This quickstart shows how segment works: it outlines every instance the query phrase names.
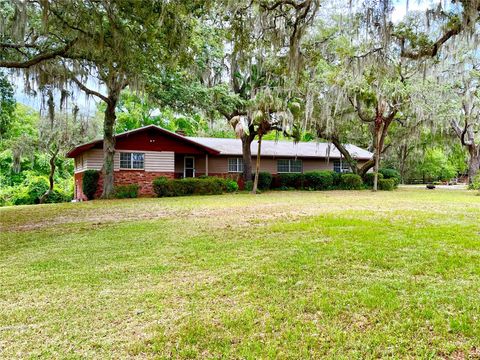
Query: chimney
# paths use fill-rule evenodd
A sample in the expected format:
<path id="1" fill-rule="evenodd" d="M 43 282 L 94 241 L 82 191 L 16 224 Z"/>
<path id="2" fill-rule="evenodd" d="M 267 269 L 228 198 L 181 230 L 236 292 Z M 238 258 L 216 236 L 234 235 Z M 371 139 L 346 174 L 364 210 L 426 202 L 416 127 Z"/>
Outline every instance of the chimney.
<path id="1" fill-rule="evenodd" d="M 179 135 L 186 136 L 186 135 L 185 131 L 181 129 L 178 129 L 174 132 Z"/>

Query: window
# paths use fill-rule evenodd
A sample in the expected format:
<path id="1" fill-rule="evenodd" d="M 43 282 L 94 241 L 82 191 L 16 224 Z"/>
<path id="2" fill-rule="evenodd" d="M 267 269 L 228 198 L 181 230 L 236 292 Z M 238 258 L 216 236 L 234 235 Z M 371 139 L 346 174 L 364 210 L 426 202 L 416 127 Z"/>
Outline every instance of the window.
<path id="1" fill-rule="evenodd" d="M 236 172 L 240 173 L 243 172 L 244 167 L 243 158 L 229 158 L 228 161 L 228 172 Z"/>
<path id="2" fill-rule="evenodd" d="M 334 164 L 333 162 L 334 167 L 334 171 L 337 173 L 343 173 L 350 172 L 350 167 L 347 162 L 341 159 L 339 160 L 334 160 Z"/>
<path id="3" fill-rule="evenodd" d="M 289 159 L 279 159 L 277 162 L 277 172 L 280 173 L 302 173 L 303 168 L 301 160 Z"/>
<path id="4" fill-rule="evenodd" d="M 123 169 L 144 169 L 144 153 L 131 153 L 121 152 L 120 155 L 120 168 Z"/>

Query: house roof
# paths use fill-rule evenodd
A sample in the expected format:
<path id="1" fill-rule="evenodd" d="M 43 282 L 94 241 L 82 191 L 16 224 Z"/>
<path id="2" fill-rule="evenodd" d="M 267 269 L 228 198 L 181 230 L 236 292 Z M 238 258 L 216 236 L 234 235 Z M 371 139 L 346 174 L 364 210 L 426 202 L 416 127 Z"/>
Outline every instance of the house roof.
<path id="1" fill-rule="evenodd" d="M 140 128 L 128 131 L 115 135 L 115 139 L 119 139 L 127 137 L 133 134 L 148 130 L 152 130 L 157 131 L 163 134 L 203 149 L 208 153 L 214 155 L 218 155 L 219 151 L 210 147 L 199 142 L 195 142 L 187 137 L 168 130 L 162 128 L 156 125 L 149 125 Z M 86 151 L 95 147 L 103 142 L 103 138 L 92 141 L 78 146 L 72 149 L 67 153 L 67 157 L 71 157 L 72 158 Z"/>
<path id="2" fill-rule="evenodd" d="M 263 140 L 261 150 L 262 156 L 283 157 L 319 157 L 340 158 L 341 155 L 337 148 L 332 144 L 321 142 L 301 142 L 295 143 L 292 141 L 283 141 Z M 191 140 L 218 150 L 221 155 L 242 155 L 242 144 L 240 139 L 213 138 L 201 137 L 187 137 Z M 351 144 L 345 144 L 346 148 L 355 159 L 364 160 L 370 159 L 373 155 L 371 152 Z M 257 153 L 258 141 L 252 141 L 251 148 L 252 156 Z"/>
<path id="3" fill-rule="evenodd" d="M 328 157 L 333 159 L 340 158 L 341 154 L 334 145 L 322 142 L 304 142 L 282 141 L 262 140 L 261 156 L 284 157 L 300 157 L 309 158 Z M 121 133 L 116 135 L 116 139 L 124 138 L 136 133 L 148 130 L 158 131 L 162 134 L 179 140 L 202 149 L 206 152 L 213 155 L 221 155 L 242 156 L 242 144 L 240 139 L 197 137 L 187 137 L 154 125 L 149 125 L 144 127 Z M 96 139 L 96 140 L 80 145 L 74 148 L 67 153 L 67 157 L 74 157 L 102 143 L 104 139 Z M 368 151 L 351 144 L 345 144 L 346 148 L 354 158 L 361 160 L 369 159 L 374 155 Z M 252 141 L 251 148 L 252 156 L 257 153 L 258 141 Z"/>

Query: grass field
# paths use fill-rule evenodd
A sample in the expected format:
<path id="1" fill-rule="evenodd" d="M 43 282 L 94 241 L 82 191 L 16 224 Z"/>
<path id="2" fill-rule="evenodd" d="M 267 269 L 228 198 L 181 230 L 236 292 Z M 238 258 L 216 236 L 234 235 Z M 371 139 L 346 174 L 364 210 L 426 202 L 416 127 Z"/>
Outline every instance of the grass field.
<path id="1" fill-rule="evenodd" d="M 475 192 L 402 188 L 394 192 L 275 192 L 254 196 L 248 194 L 164 199 L 142 199 L 0 208 L 0 358 L 42 357 L 47 358 L 335 358 L 480 358 L 480 198 Z"/>

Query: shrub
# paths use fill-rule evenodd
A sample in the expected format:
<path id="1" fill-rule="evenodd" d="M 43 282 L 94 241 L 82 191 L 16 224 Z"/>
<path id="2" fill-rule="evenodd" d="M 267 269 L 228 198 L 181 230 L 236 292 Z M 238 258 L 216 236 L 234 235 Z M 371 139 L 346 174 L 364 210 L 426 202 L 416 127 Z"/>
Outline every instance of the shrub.
<path id="1" fill-rule="evenodd" d="M 374 175 L 376 175 L 372 172 L 370 173 L 366 173 L 363 177 L 363 181 L 366 186 L 370 188 L 373 187 L 374 183 Z M 383 175 L 380 171 L 378 174 L 378 182 L 381 182 L 379 181 L 385 177 Z"/>
<path id="2" fill-rule="evenodd" d="M 284 189 L 291 188 L 299 189 L 303 188 L 303 184 L 304 178 L 303 174 L 299 173 L 283 173 L 278 175 L 278 181 L 280 188 Z"/>
<path id="3" fill-rule="evenodd" d="M 72 200 L 73 196 L 74 195 L 69 192 L 67 192 L 63 189 L 59 188 L 54 188 L 52 193 L 51 193 L 45 198 L 44 202 L 47 203 L 55 203 L 68 202 Z"/>
<path id="4" fill-rule="evenodd" d="M 262 190 L 266 190 L 270 189 L 272 182 L 272 177 L 271 173 L 267 172 L 261 172 L 259 173 L 258 184 L 258 189 Z"/>
<path id="5" fill-rule="evenodd" d="M 248 191 L 252 191 L 253 189 L 253 181 L 251 180 L 249 180 L 245 182 L 244 190 Z"/>
<path id="6" fill-rule="evenodd" d="M 238 183 L 235 181 L 231 179 L 225 179 L 225 182 L 226 192 L 230 193 L 238 191 L 239 187 Z"/>
<path id="7" fill-rule="evenodd" d="M 352 174 L 348 173 L 349 174 L 342 174 L 341 177 L 340 182 L 340 186 L 342 189 L 349 190 L 357 190 L 361 189 L 363 184 L 362 180 L 360 176 L 356 174 Z"/>
<path id="8" fill-rule="evenodd" d="M 119 199 L 130 198 L 136 198 L 138 197 L 138 193 L 139 187 L 137 184 L 130 184 L 132 185 L 116 186 L 114 189 L 114 197 Z"/>
<path id="9" fill-rule="evenodd" d="M 395 186 L 395 179 L 391 178 L 387 179 L 379 179 L 378 182 L 378 188 L 381 190 L 391 191 L 394 190 Z"/>
<path id="10" fill-rule="evenodd" d="M 332 171 L 311 171 L 304 174 L 304 187 L 309 188 L 315 190 L 327 190 L 333 186 L 333 180 L 334 176 Z"/>
<path id="11" fill-rule="evenodd" d="M 160 197 L 165 197 L 174 196 L 173 193 L 173 187 L 170 180 L 166 177 L 159 177 L 153 180 L 153 189 L 157 196 Z"/>
<path id="12" fill-rule="evenodd" d="M 384 179 L 394 179 L 394 186 L 396 187 L 400 184 L 401 180 L 401 178 L 400 174 L 397 170 L 388 168 L 381 168 L 383 169 L 379 169 L 379 173 L 382 174 Z"/>
<path id="13" fill-rule="evenodd" d="M 332 172 L 333 188 L 337 188 L 340 187 L 341 183 L 341 173 L 335 172 L 334 171 Z"/>
<path id="14" fill-rule="evenodd" d="M 238 184 L 233 180 L 214 177 L 194 178 L 188 178 L 177 180 L 171 180 L 165 177 L 159 177 L 153 181 L 153 187 L 155 192 L 158 197 L 180 196 L 193 195 L 201 195 L 220 194 L 224 192 L 232 192 L 238 190 Z"/>
<path id="15" fill-rule="evenodd" d="M 473 179 L 472 183 L 469 185 L 469 189 L 474 190 L 480 190 L 480 173 L 478 173 Z"/>
<path id="16" fill-rule="evenodd" d="M 95 170 L 86 170 L 83 174 L 82 182 L 82 186 L 83 192 L 88 199 L 91 200 L 94 198 L 95 193 L 97 189 L 99 177 L 99 172 Z"/>
<path id="17" fill-rule="evenodd" d="M 48 190 L 49 186 L 49 182 L 46 176 L 28 176 L 23 182 L 20 186 L 14 187 L 10 195 L 10 202 L 14 205 L 19 205 L 38 204 L 41 196 Z"/>

